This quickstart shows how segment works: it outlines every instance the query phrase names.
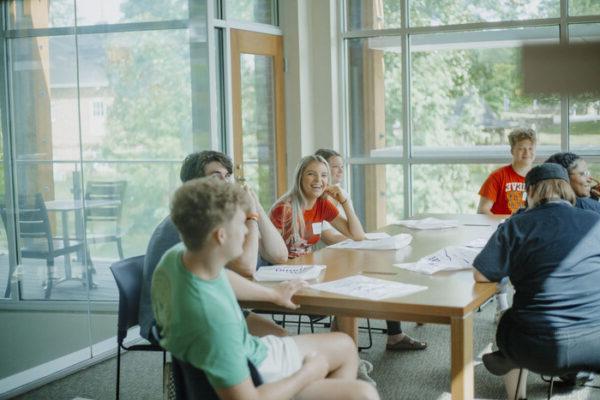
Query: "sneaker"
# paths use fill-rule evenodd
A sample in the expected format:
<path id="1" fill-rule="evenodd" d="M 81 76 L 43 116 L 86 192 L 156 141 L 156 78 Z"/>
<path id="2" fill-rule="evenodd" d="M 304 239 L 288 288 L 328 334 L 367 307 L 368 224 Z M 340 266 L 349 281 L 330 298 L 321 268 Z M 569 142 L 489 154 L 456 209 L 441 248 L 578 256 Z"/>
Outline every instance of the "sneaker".
<path id="1" fill-rule="evenodd" d="M 373 364 L 368 361 L 361 359 L 360 358 L 358 368 L 357 379 L 362 380 L 370 384 L 375 387 L 377 386 L 376 382 L 369 376 L 373 369 Z"/>
<path id="2" fill-rule="evenodd" d="M 484 354 L 482 358 L 483 363 L 487 370 L 494 375 L 498 376 L 502 376 L 507 374 L 512 369 L 519 368 L 513 362 L 506 357 L 499 351 L 495 351 L 495 352 Z"/>
<path id="3" fill-rule="evenodd" d="M 585 371 L 579 371 L 575 373 L 571 373 L 559 376 L 559 378 L 562 382 L 561 383 L 566 386 L 579 386 L 583 385 L 587 382 L 594 381 L 595 377 L 594 373 Z"/>
<path id="4" fill-rule="evenodd" d="M 501 318 L 504 314 L 507 311 L 505 310 L 496 310 L 494 320 L 494 324 L 497 325 L 498 325 Z"/>

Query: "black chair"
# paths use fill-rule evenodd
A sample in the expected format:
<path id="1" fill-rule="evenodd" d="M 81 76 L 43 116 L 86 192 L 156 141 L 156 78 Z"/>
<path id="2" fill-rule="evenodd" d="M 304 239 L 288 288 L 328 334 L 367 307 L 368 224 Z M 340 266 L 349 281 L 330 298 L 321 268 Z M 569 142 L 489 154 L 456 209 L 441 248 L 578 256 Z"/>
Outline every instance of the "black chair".
<path id="1" fill-rule="evenodd" d="M 53 285 L 62 281 L 55 281 L 54 270 L 55 258 L 61 256 L 68 257 L 70 253 L 86 254 L 84 242 L 74 239 L 67 239 L 53 236 L 45 203 L 40 192 L 32 196 L 28 195 L 19 196 L 17 221 L 20 240 L 20 251 L 21 257 L 26 258 L 42 259 L 46 260 L 47 270 L 47 280 L 45 284 L 45 299 L 50 298 Z M 6 207 L 2 203 L 0 211 L 3 222 L 7 228 L 8 218 Z M 81 279 L 85 282 L 91 282 L 87 266 Z M 65 270 L 65 276 L 63 280 L 72 279 L 69 271 Z M 5 297 L 10 296 L 10 284 L 6 290 Z M 87 256 L 83 264 L 89 265 Z"/>
<path id="2" fill-rule="evenodd" d="M 548 366 L 542 370 L 528 370 L 531 372 L 536 373 L 541 375 L 543 380 L 549 383 L 547 394 L 547 400 L 550 400 L 552 396 L 555 382 L 557 377 L 576 372 L 572 370 L 560 370 L 552 367 L 552 366 Z M 520 368 L 515 392 L 514 399 L 517 400 L 520 388 L 521 380 L 524 368 Z M 549 377 L 549 380 L 545 379 L 545 376 Z M 596 373 L 600 372 L 600 371 L 595 371 Z"/>
<path id="3" fill-rule="evenodd" d="M 87 230 L 86 235 L 88 243 L 97 243 L 116 242 L 119 259 L 123 259 L 121 221 L 122 209 L 127 181 L 89 181 L 86 186 L 86 192 L 85 197 L 87 204 L 85 211 L 85 217 Z M 101 204 L 102 201 L 107 201 L 106 204 Z"/>
<path id="4" fill-rule="evenodd" d="M 219 400 L 218 396 L 210 384 L 204 372 L 190 364 L 172 357 L 172 367 L 173 379 L 175 384 L 176 400 L 195 400 L 199 399 L 206 400 Z M 261 377 L 255 366 L 248 360 L 248 366 L 250 370 L 252 381 L 256 387 L 260 386 L 263 382 Z"/>
<path id="5" fill-rule="evenodd" d="M 125 346 L 124 341 L 127 335 L 128 329 L 138 325 L 140 294 L 141 296 L 142 275 L 144 260 L 144 255 L 125 259 L 112 264 L 110 268 L 116 282 L 119 293 L 118 325 L 117 338 L 117 369 L 116 392 L 116 399 L 119 400 L 121 349 L 129 351 L 159 351 L 163 353 L 163 372 L 166 361 L 166 353 L 164 349 L 155 343 Z"/>

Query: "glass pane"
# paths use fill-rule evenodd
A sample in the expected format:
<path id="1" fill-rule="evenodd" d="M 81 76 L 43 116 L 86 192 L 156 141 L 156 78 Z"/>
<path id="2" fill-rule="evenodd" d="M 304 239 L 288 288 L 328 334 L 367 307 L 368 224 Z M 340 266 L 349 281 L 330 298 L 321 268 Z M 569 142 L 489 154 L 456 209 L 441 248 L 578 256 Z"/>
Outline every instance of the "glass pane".
<path id="1" fill-rule="evenodd" d="M 8 27 L 11 29 L 31 29 L 61 27 L 69 27 L 74 25 L 75 12 L 73 0 L 48 0 L 44 1 L 34 0 L 10 0 L 8 3 Z"/>
<path id="2" fill-rule="evenodd" d="M 479 197 L 478 193 L 481 186 L 490 173 L 501 165 L 482 164 L 474 165 L 441 165 L 414 165 L 412 169 L 413 205 L 413 214 L 430 213 L 476 213 Z"/>
<path id="3" fill-rule="evenodd" d="M 597 152 L 600 148 L 600 97 L 597 92 L 569 97 L 569 134 L 570 146 L 573 151 L 586 153 L 593 152 Z M 600 40 L 600 24 L 578 24 L 569 26 L 569 33 L 570 41 L 574 43 L 580 43 Z"/>
<path id="4" fill-rule="evenodd" d="M 81 124 L 84 160 L 107 159 L 183 159 L 192 146 L 192 123 L 190 50 L 187 30 L 169 30 L 85 35 L 79 36 L 79 69 Z M 76 104 L 77 92 L 70 90 L 60 101 Z M 63 48 L 63 57 L 74 58 L 74 48 Z M 68 82 L 71 88 L 75 83 L 74 79 Z"/>
<path id="5" fill-rule="evenodd" d="M 268 24 L 275 24 L 275 15 L 274 10 L 275 4 L 275 0 L 226 0 L 226 5 L 227 19 L 232 19 L 253 22 Z"/>
<path id="6" fill-rule="evenodd" d="M 347 0 L 346 5 L 347 30 L 398 28 L 401 26 L 401 0 Z"/>
<path id="7" fill-rule="evenodd" d="M 15 110 L 20 110 L 13 115 L 15 130 L 20 133 L 15 136 L 16 152 L 19 158 L 46 160 L 68 160 L 79 155 L 79 139 L 76 94 L 76 81 L 75 36 L 57 36 L 14 39 L 10 44 L 12 64 L 12 91 Z"/>
<path id="8" fill-rule="evenodd" d="M 85 25 L 108 24 L 173 20 L 188 19 L 188 0 L 171 0 L 167 2 L 163 0 L 111 0 L 107 1 L 89 0 L 76 0 L 77 10 L 77 24 L 81 26 Z"/>
<path id="9" fill-rule="evenodd" d="M 99 161 L 84 164 L 84 197 L 90 202 L 86 204 L 86 230 L 90 247 L 90 253 L 98 274 L 100 269 L 106 274 L 108 283 L 113 286 L 113 278 L 107 268 L 113 262 L 120 259 L 116 240 L 105 241 L 99 240 L 95 242 L 94 238 L 104 234 L 117 233 L 121 240 L 123 252 L 125 258 L 145 253 L 149 238 L 154 229 L 169 213 L 170 195 L 180 183 L 179 174 L 181 160 L 167 161 L 147 161 L 136 163 Z M 117 205 L 116 212 L 97 200 L 102 198 L 113 202 L 107 206 Z M 106 268 L 98 268 L 96 263 L 104 263 Z M 105 217 L 108 221 L 100 221 L 99 217 Z M 102 301 L 108 298 L 97 298 Z"/>
<path id="10" fill-rule="evenodd" d="M 402 74 L 400 44 L 400 39 L 396 37 L 377 37 L 366 39 L 353 39 L 347 41 L 348 49 L 348 66 L 349 111 L 350 119 L 349 123 L 351 155 L 356 156 L 366 155 L 371 157 L 384 156 L 402 156 L 402 89 L 401 78 Z"/>
<path id="11" fill-rule="evenodd" d="M 557 27 L 422 35 L 411 36 L 411 54 L 412 76 L 411 97 L 414 154 L 427 150 L 418 146 L 436 148 L 461 147 L 475 156 L 478 150 L 472 146 L 486 146 L 497 153 L 507 154 L 507 134 L 516 127 L 531 127 L 538 133 L 538 152 L 549 152 L 557 150 L 560 145 L 560 102 L 558 97 L 544 96 L 530 97 L 522 94 L 521 83 L 520 48 L 523 43 L 535 41 L 554 42 L 558 37 Z"/>
<path id="12" fill-rule="evenodd" d="M 541 18 L 558 17 L 560 13 L 560 0 L 442 0 L 410 0 L 410 26 L 432 26 L 490 21 L 524 20 Z"/>
<path id="13" fill-rule="evenodd" d="M 2 228 L 0 228 L 0 296 L 9 298 L 10 294 L 7 290 L 10 283 L 10 278 L 9 274 L 10 262 L 9 252 L 13 252 L 14 246 L 10 245 L 11 241 L 9 241 L 9 232 L 11 232 L 10 225 L 7 220 L 5 212 L 7 203 L 7 191 L 5 181 L 5 172 L 7 169 L 7 165 L 5 164 L 8 160 L 4 153 L 4 136 L 2 120 L 2 116 L 0 112 L 0 212 L 2 217 Z M 0 111 L 1 111 L 2 106 L 0 106 Z"/>
<path id="14" fill-rule="evenodd" d="M 252 188 L 256 190 L 263 208 L 269 209 L 276 199 L 276 175 L 277 165 L 275 155 L 275 141 L 274 108 L 273 57 L 249 54 L 242 54 L 240 58 L 241 78 L 242 106 L 243 164 L 244 177 Z"/>
<path id="15" fill-rule="evenodd" d="M 404 218 L 403 165 L 351 165 L 352 188 L 351 194 L 356 212 L 367 231 L 372 231 L 376 229 L 395 222 Z"/>
<path id="16" fill-rule="evenodd" d="M 593 0 L 569 0 L 569 15 L 575 16 L 584 15 L 600 15 L 600 2 Z"/>

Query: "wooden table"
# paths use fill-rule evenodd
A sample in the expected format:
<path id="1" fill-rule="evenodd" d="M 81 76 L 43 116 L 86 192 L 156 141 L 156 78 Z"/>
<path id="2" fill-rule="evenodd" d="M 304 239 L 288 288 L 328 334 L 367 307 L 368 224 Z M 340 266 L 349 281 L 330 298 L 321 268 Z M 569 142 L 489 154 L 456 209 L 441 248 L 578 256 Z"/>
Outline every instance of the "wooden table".
<path id="1" fill-rule="evenodd" d="M 500 219 L 481 215 L 457 215 L 439 214 L 430 216 L 459 220 L 459 227 L 441 230 L 413 230 L 396 225 L 390 225 L 381 230 L 390 234 L 409 233 L 414 237 L 411 245 L 401 250 L 387 251 L 336 249 L 326 249 L 292 260 L 290 264 L 324 264 L 328 267 L 318 281 L 330 281 L 357 274 L 426 286 L 428 289 L 405 297 L 374 301 L 322 292 L 310 288 L 299 292 L 293 300 L 301 305 L 302 313 L 336 315 L 339 329 L 357 340 L 358 332 L 357 317 L 442 324 L 451 325 L 451 387 L 452 399 L 474 399 L 473 352 L 473 312 L 494 295 L 496 288 L 495 283 L 475 283 L 472 270 L 449 272 L 439 272 L 433 275 L 426 275 L 393 267 L 393 263 L 413 262 L 446 246 L 466 243 L 473 239 L 487 237 L 494 231 Z M 244 302 L 243 307 L 275 310 L 281 310 L 269 303 L 257 302 Z"/>

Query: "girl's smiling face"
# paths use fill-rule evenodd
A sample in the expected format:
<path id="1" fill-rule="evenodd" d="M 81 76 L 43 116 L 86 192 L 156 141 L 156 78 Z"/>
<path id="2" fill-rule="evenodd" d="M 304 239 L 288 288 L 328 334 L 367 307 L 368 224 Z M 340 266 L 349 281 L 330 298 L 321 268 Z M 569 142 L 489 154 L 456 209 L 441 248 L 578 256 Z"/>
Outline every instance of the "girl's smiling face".
<path id="1" fill-rule="evenodd" d="M 326 165 L 317 161 L 311 161 L 306 167 L 302 174 L 301 181 L 301 190 L 308 200 L 314 200 L 322 195 L 328 184 L 328 169 Z"/>

